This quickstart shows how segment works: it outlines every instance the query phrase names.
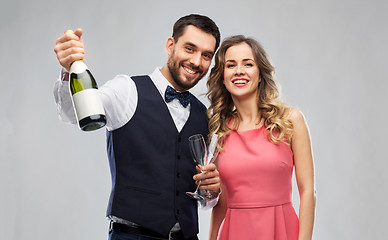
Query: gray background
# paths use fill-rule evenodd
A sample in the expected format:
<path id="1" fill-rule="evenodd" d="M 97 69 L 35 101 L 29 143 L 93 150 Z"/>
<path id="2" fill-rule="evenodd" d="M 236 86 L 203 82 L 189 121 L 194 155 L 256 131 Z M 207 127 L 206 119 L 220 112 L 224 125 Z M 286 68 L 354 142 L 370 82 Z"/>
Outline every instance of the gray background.
<path id="1" fill-rule="evenodd" d="M 273 60 L 285 100 L 303 111 L 310 126 L 314 150 L 318 196 L 314 239 L 384 239 L 388 236 L 387 219 L 387 154 L 386 93 L 388 89 L 387 68 L 387 1 L 380 0 L 310 1 L 306 0 L 286 1 L 241 0 L 237 1 L 135 1 L 113 0 L 109 1 L 1 0 L 0 13 L 0 149 L 0 239 L 75 239 L 107 239 L 108 221 L 104 218 L 111 182 L 105 147 L 105 130 L 88 133 L 82 132 L 75 127 L 58 121 L 52 90 L 60 69 L 53 50 L 56 39 L 67 29 L 83 28 L 87 63 L 100 85 L 120 73 L 133 74 L 148 74 L 166 61 L 165 40 L 170 36 L 174 21 L 187 13 L 201 13 L 209 16 L 217 22 L 224 37 L 234 34 L 252 36 L 261 42 Z M 207 239 L 210 210 L 200 213 L 200 239 Z M 197 96 L 207 91 L 204 80 L 193 90 Z M 295 206 L 298 210 L 298 195 L 295 187 L 294 192 Z M 209 101 L 200 96 L 207 106 Z"/>

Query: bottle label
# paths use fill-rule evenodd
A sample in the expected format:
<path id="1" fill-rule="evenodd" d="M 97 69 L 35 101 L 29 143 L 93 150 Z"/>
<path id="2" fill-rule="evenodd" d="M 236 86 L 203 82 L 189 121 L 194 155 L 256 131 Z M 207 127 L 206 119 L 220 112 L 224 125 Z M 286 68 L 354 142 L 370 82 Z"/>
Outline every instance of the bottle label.
<path id="1" fill-rule="evenodd" d="M 105 115 L 103 106 L 100 97 L 99 92 L 97 89 L 91 88 L 93 89 L 86 89 L 76 93 L 72 96 L 75 108 L 78 121 L 86 117 L 93 115 L 100 114 Z"/>

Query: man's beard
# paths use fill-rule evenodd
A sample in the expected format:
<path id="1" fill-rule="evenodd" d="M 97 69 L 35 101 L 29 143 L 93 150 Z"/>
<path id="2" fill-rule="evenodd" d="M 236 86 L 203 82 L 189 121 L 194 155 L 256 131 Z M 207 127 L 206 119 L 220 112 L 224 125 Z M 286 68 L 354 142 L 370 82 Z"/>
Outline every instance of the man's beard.
<path id="1" fill-rule="evenodd" d="M 194 82 L 189 82 L 191 83 L 186 82 L 181 78 L 183 78 L 180 74 L 179 70 L 180 70 L 182 64 L 174 60 L 174 55 L 175 57 L 174 51 L 168 60 L 167 65 L 173 80 L 176 85 L 183 89 L 188 90 L 195 86 L 204 76 L 205 74 L 197 67 L 195 67 L 191 65 L 188 66 L 192 68 L 193 69 L 198 70 L 199 76 Z"/>

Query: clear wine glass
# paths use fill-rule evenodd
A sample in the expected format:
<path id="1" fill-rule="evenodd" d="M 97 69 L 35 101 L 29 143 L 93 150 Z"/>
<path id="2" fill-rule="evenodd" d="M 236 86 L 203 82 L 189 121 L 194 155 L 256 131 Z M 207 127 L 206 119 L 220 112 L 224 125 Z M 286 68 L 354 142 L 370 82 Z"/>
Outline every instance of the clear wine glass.
<path id="1" fill-rule="evenodd" d="M 207 149 L 205 141 L 202 135 L 200 134 L 196 134 L 189 137 L 189 145 L 191 153 L 195 163 L 201 166 L 203 166 L 207 164 Z M 187 195 L 198 200 L 202 200 L 205 198 L 199 194 L 199 187 L 201 183 L 201 181 L 200 180 L 195 191 L 193 192 L 186 192 Z"/>
<path id="2" fill-rule="evenodd" d="M 208 147 L 208 155 L 207 160 L 208 158 L 208 162 L 207 164 L 213 163 L 217 158 L 219 153 L 219 149 L 217 148 L 218 140 L 218 134 L 213 133 L 210 143 Z"/>

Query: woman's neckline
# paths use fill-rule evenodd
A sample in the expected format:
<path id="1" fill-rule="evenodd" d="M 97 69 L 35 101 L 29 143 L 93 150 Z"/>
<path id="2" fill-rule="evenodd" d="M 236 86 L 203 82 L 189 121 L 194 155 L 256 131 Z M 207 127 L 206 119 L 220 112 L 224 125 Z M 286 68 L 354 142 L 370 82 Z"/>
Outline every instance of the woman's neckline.
<path id="1" fill-rule="evenodd" d="M 251 129 L 243 130 L 236 130 L 236 132 L 241 133 L 246 133 L 258 130 L 261 130 L 264 126 L 264 124 L 261 124 L 259 127 Z"/>

